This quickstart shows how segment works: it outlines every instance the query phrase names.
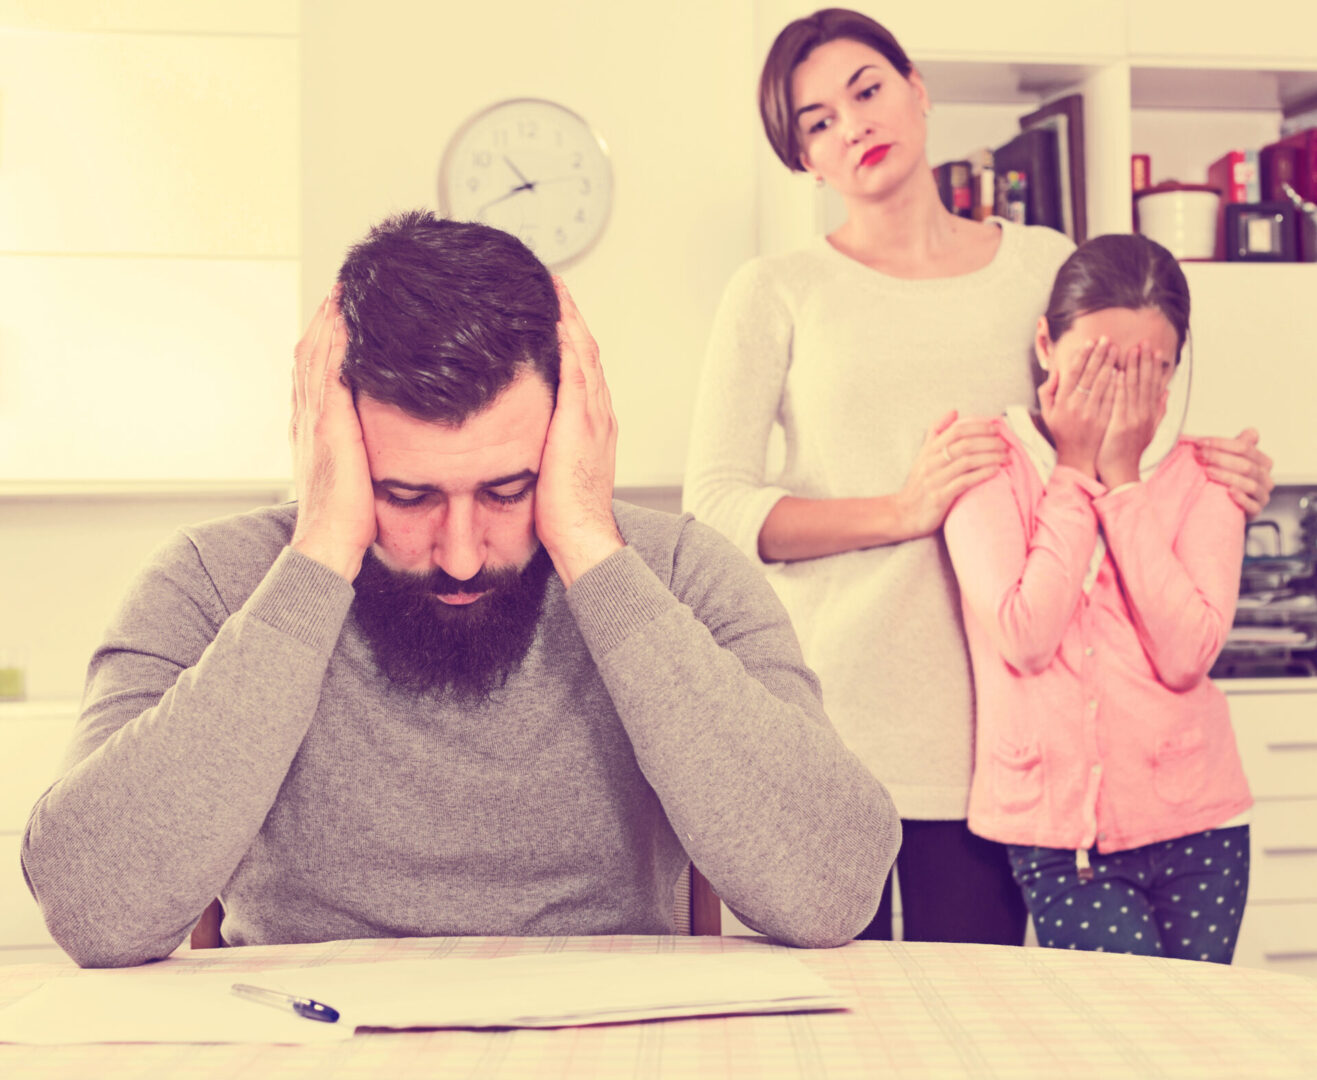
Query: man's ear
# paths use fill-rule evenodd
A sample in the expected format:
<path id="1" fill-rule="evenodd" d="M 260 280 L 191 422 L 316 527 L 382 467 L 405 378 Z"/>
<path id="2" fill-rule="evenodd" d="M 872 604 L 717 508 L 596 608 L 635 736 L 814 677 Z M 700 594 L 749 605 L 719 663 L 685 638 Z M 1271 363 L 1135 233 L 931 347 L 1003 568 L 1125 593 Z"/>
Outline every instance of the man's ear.
<path id="1" fill-rule="evenodd" d="M 1035 355 L 1040 368 L 1045 372 L 1050 371 L 1050 365 L 1053 348 L 1053 344 L 1048 327 L 1046 316 L 1039 316 L 1034 343 Z"/>

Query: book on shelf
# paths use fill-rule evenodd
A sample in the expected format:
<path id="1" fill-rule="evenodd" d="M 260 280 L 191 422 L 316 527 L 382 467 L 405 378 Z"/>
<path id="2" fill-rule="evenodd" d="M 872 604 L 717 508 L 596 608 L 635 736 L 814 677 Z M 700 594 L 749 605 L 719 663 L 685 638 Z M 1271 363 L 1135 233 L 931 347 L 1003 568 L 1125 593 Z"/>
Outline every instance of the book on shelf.
<path id="1" fill-rule="evenodd" d="M 1262 200 L 1275 200 L 1288 198 L 1282 185 L 1288 183 L 1301 198 L 1317 202 L 1317 127 L 1311 127 L 1287 136 L 1263 148 L 1259 153 Z"/>
<path id="2" fill-rule="evenodd" d="M 1249 149 L 1232 149 L 1210 164 L 1207 171 L 1207 183 L 1222 192 L 1218 209 L 1217 236 L 1215 255 L 1216 260 L 1224 260 L 1226 253 L 1225 230 L 1225 205 L 1236 203 L 1255 203 L 1261 201 L 1261 185 L 1257 151 Z"/>
<path id="3" fill-rule="evenodd" d="M 997 190 L 996 213 L 1005 217 L 1013 195 L 1018 197 L 1019 190 L 1006 181 L 1010 173 L 1019 174 L 1025 182 L 1023 196 L 1025 224 L 1044 225 L 1065 232 L 1059 187 L 1058 147 L 1055 131 L 1044 128 L 1034 128 L 1021 133 L 994 151 Z"/>
<path id="4" fill-rule="evenodd" d="M 1152 187 L 1151 174 L 1151 164 L 1150 155 L 1145 153 L 1131 154 L 1131 191 L 1133 196 L 1137 196 L 1139 192 Z M 1132 212 L 1131 229 L 1137 233 L 1137 212 Z"/>
<path id="5" fill-rule="evenodd" d="M 973 202 L 971 182 L 971 165 L 967 159 L 943 163 L 933 170 L 941 200 L 947 209 L 958 216 L 973 217 Z"/>
<path id="6" fill-rule="evenodd" d="M 1295 240 L 1296 257 L 1300 261 L 1317 262 L 1317 224 L 1304 205 L 1317 203 L 1317 127 L 1310 127 L 1289 135 L 1263 148 L 1259 154 L 1263 200 L 1287 203 L 1296 207 Z"/>

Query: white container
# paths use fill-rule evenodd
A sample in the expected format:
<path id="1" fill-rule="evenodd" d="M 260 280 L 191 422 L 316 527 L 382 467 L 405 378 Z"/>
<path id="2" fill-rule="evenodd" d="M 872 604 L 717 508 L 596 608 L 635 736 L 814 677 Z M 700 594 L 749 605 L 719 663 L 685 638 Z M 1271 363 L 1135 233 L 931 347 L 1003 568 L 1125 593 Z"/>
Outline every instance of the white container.
<path id="1" fill-rule="evenodd" d="M 1187 185 L 1170 181 L 1136 194 L 1135 203 L 1139 233 L 1167 248 L 1178 259 L 1210 260 L 1214 258 L 1220 209 L 1220 195 L 1218 190 L 1204 185 Z"/>

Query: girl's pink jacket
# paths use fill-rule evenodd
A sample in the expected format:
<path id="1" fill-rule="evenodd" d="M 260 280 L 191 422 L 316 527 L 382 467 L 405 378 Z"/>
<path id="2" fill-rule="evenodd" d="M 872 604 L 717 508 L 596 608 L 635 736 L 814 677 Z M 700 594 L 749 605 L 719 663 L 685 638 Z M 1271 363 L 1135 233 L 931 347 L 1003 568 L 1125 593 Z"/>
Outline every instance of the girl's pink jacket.
<path id="1" fill-rule="evenodd" d="M 1181 441 L 1148 479 L 1113 492 L 1073 469 L 1058 466 L 1045 486 L 1020 441 L 1000 419 L 997 427 L 1008 445 L 1008 461 L 997 474 L 960 497 L 945 521 L 945 537 L 959 582 L 976 687 L 977 737 L 969 810 L 970 829 L 987 838 L 1007 843 L 1108 852 L 1124 850 L 1220 826 L 1252 804 L 1223 694 L 1206 676 L 1233 622 L 1243 546 L 1243 514 L 1221 485 L 1209 482 L 1189 443 Z M 1108 548 L 1089 590 L 1083 589 L 1100 528 Z"/>

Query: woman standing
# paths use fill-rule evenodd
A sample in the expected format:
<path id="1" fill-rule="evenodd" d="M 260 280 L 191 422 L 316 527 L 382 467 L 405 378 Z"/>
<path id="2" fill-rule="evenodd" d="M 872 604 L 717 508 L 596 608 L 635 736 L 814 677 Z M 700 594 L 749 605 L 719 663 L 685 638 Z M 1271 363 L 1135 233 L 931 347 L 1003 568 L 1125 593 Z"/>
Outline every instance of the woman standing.
<path id="1" fill-rule="evenodd" d="M 889 787 L 903 818 L 905 838 L 898 861 L 906 939 L 1021 943 L 1027 916 L 1002 846 L 970 834 L 965 823 L 973 747 L 972 683 L 954 576 L 939 530 L 952 501 L 1001 467 L 1006 447 L 987 418 L 1035 398 L 1030 359 L 1033 332 L 1057 269 L 1074 245 L 1052 229 L 954 217 L 941 205 L 924 149 L 929 98 L 918 73 L 890 32 L 863 14 L 831 8 L 787 25 L 771 48 L 760 80 L 760 108 L 769 141 L 788 169 L 807 171 L 839 192 L 849 213 L 841 228 L 800 251 L 753 260 L 734 275 L 715 321 L 696 409 L 685 493 L 687 507 L 764 563 L 793 618 L 807 659 L 822 679 L 828 713 L 850 746 Z M 1204 462 L 1247 512 L 1256 512 L 1268 497 L 1270 463 L 1249 437 L 1200 443 Z M 771 479 L 764 464 L 773 424 L 785 434 L 785 463 Z M 891 937 L 890 882 L 874 922 L 861 937 Z"/>

